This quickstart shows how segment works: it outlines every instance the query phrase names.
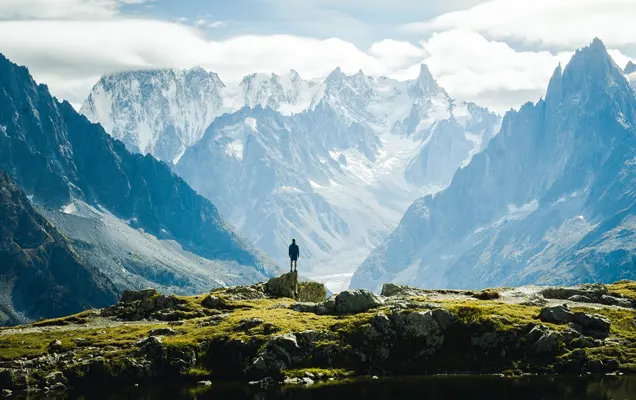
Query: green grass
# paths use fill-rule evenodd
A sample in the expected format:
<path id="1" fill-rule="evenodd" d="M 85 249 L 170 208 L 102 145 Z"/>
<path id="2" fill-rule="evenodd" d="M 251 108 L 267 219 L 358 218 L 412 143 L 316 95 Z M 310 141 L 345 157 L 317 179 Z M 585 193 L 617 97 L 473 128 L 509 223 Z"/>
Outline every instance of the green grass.
<path id="1" fill-rule="evenodd" d="M 615 293 L 632 300 L 636 300 L 636 281 L 623 280 L 613 284 L 605 285 L 611 293 Z"/>

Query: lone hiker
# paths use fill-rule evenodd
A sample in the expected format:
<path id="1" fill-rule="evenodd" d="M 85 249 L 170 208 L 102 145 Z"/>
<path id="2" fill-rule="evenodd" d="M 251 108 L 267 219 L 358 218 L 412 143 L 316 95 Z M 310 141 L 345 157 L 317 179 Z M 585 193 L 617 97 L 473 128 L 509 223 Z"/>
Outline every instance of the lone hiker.
<path id="1" fill-rule="evenodd" d="M 292 239 L 292 243 L 289 247 L 289 256 L 291 261 L 290 268 L 290 272 L 297 270 L 297 261 L 299 257 L 300 254 L 298 245 L 296 244 L 295 239 Z"/>

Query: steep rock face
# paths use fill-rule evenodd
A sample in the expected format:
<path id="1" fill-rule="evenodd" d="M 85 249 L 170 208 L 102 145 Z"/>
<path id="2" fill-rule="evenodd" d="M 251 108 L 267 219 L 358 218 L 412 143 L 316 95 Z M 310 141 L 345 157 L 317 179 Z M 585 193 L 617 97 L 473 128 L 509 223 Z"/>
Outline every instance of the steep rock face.
<path id="1" fill-rule="evenodd" d="M 469 102 L 456 105 L 423 65 L 420 77 L 414 81 L 400 82 L 386 78 L 367 77 L 362 72 L 350 76 L 337 69 L 317 88 L 310 107 L 302 113 L 285 116 L 269 107 L 244 108 L 234 113 L 217 118 L 211 125 L 200 142 L 190 148 L 175 167 L 175 171 L 200 193 L 212 200 L 241 232 L 281 263 L 288 263 L 286 249 L 291 239 L 296 238 L 302 246 L 301 268 L 315 278 L 328 282 L 332 277 L 319 279 L 319 275 L 332 275 L 339 281 L 330 287 L 335 291 L 344 289 L 351 272 L 366 256 L 397 224 L 410 203 L 419 196 L 434 192 L 447 185 L 457 168 L 465 163 L 489 141 L 499 125 L 499 117 Z"/>
<path id="2" fill-rule="evenodd" d="M 37 86 L 25 68 L 16 66 L 4 58 L 0 58 L 0 167 L 8 172 L 42 210 L 49 220 L 54 220 L 63 233 L 79 242 L 78 251 L 101 267 L 107 265 L 110 278 L 125 287 L 131 282 L 154 282 L 160 286 L 166 284 L 188 291 L 231 283 L 247 283 L 262 279 L 273 273 L 265 256 L 233 232 L 232 227 L 225 222 L 213 204 L 197 194 L 181 179 L 174 175 L 166 165 L 149 156 L 135 155 L 128 152 L 123 144 L 107 135 L 102 128 L 76 113 L 68 103 L 58 103 L 43 85 Z M 154 254 L 147 254 L 141 240 L 148 243 Z"/>
<path id="3" fill-rule="evenodd" d="M 86 262 L 57 230 L 42 216 L 33 207 L 27 197 L 5 172 L 0 171 L 0 260 L 0 325 L 11 325 L 41 318 L 50 318 L 79 312 L 90 307 L 101 307 L 111 304 L 116 298 L 116 289 L 104 274 Z"/>
<path id="4" fill-rule="evenodd" d="M 195 68 L 188 70 L 158 70 L 121 73 L 103 77 L 95 86 L 79 112 L 93 122 L 101 124 L 108 133 L 125 143 L 130 152 L 150 153 L 159 159 L 169 162 L 177 161 L 186 149 L 198 141 L 208 125 L 218 116 L 228 109 L 223 104 L 222 94 L 225 86 L 215 73 L 208 72 L 201 68 Z"/>
<path id="5" fill-rule="evenodd" d="M 624 70 L 624 71 L 627 76 L 628 81 L 629 81 L 632 88 L 636 90 L 636 64 L 630 61 L 626 66 Z"/>
<path id="6" fill-rule="evenodd" d="M 434 197 L 430 196 L 417 200 L 405 214 L 398 228 L 359 268 L 353 278 L 352 286 L 379 289 L 381 283 L 388 281 L 426 287 L 479 287 L 536 283 L 577 283 L 595 281 L 612 281 L 636 276 L 634 265 L 634 242 L 636 98 L 620 68 L 615 65 L 598 38 L 588 47 L 577 52 L 565 70 L 557 68 L 548 89 L 545 101 L 525 105 L 517 112 L 507 113 L 502 129 L 484 152 L 476 155 L 468 166 L 458 171 L 449 187 Z"/>
<path id="7" fill-rule="evenodd" d="M 283 75 L 271 74 L 257 73 L 244 77 L 239 86 L 239 96 L 241 101 L 235 105 L 246 106 L 252 108 L 259 106 L 272 109 L 280 112 L 284 115 L 288 115 L 301 112 L 309 106 L 317 86 L 317 82 L 303 80 L 296 71 L 292 70 L 287 74 Z"/>

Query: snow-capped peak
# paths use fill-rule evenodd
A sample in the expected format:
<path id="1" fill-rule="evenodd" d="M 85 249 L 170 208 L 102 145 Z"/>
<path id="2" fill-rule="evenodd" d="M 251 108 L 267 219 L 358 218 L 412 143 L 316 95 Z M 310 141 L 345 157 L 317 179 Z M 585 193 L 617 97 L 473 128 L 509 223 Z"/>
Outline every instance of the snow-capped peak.
<path id="1" fill-rule="evenodd" d="M 438 85 L 436 81 L 433 77 L 427 65 L 422 63 L 420 69 L 420 73 L 417 79 L 411 82 L 409 86 L 409 91 L 413 97 L 431 97 L 441 93 L 445 93 L 443 89 Z"/>

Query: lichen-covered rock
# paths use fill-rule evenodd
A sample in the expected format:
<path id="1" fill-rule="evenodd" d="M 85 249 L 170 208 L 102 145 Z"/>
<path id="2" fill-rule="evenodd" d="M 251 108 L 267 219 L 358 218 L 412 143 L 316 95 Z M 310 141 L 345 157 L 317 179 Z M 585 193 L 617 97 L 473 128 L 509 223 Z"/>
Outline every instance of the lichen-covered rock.
<path id="1" fill-rule="evenodd" d="M 294 334 L 286 334 L 276 337 L 270 340 L 263 349 L 259 352 L 249 368 L 248 373 L 251 377 L 262 378 L 269 376 L 279 376 L 282 370 L 291 368 L 296 362 L 300 362 L 303 358 L 303 351 L 298 342 Z"/>
<path id="2" fill-rule="evenodd" d="M 277 277 L 272 278 L 265 284 L 265 293 L 272 297 L 281 298 L 287 298 L 296 299 L 298 291 L 298 272 L 290 272 Z"/>
<path id="3" fill-rule="evenodd" d="M 162 327 L 164 328 L 158 328 L 151 330 L 148 334 L 148 336 L 175 336 L 178 334 L 174 329 L 166 327 Z"/>
<path id="4" fill-rule="evenodd" d="M 222 306 L 222 302 L 220 298 L 216 296 L 212 295 L 209 295 L 205 297 L 201 303 L 202 306 L 208 308 L 218 308 Z"/>
<path id="5" fill-rule="evenodd" d="M 55 384 L 57 383 L 61 383 L 66 384 L 67 380 L 63 373 L 60 371 L 54 371 L 45 376 L 44 381 L 46 385 L 50 387 Z"/>
<path id="6" fill-rule="evenodd" d="M 359 290 L 352 290 L 344 291 L 335 296 L 335 300 L 334 313 L 340 315 L 355 314 L 367 311 L 379 307 L 385 303 L 380 298 L 370 291 L 363 289 Z"/>
<path id="7" fill-rule="evenodd" d="M 47 348 L 50 354 L 51 353 L 55 353 L 63 351 L 63 346 L 61 341 L 56 339 L 49 343 Z"/>
<path id="8" fill-rule="evenodd" d="M 611 325 L 610 321 L 605 317 L 598 315 L 592 315 L 581 312 L 573 312 L 565 305 L 546 307 L 541 310 L 539 317 L 542 321 L 558 324 L 571 324 L 572 327 L 587 335 L 599 338 L 603 338 L 609 336 Z"/>
<path id="9" fill-rule="evenodd" d="M 150 288 L 151 289 L 145 289 L 136 291 L 130 290 L 126 290 L 123 292 L 119 302 L 122 303 L 129 303 L 135 301 L 142 301 L 159 295 L 157 291 L 158 290 Z"/>
<path id="10" fill-rule="evenodd" d="M 605 285 L 599 284 L 584 284 L 579 286 L 569 287 L 549 287 L 544 289 L 540 292 L 545 298 L 566 300 L 573 296 L 584 296 L 590 299 L 591 302 L 600 302 L 603 295 L 608 295 L 609 291 Z"/>
<path id="11" fill-rule="evenodd" d="M 240 331 L 247 331 L 264 323 L 264 320 L 263 320 L 259 318 L 249 318 L 247 319 L 241 320 L 238 325 L 235 329 L 235 330 Z"/>
<path id="12" fill-rule="evenodd" d="M 425 294 L 424 290 L 412 287 L 411 286 L 399 285 L 391 283 L 387 283 L 382 286 L 381 296 L 386 297 L 394 297 L 401 296 L 399 297 L 417 296 L 421 296 Z"/>
<path id="13" fill-rule="evenodd" d="M 296 300 L 303 302 L 310 302 L 317 303 L 325 301 L 327 295 L 327 291 L 325 285 L 321 283 L 315 282 L 302 282 L 298 284 L 298 291 Z"/>
<path id="14" fill-rule="evenodd" d="M 558 305 L 556 306 L 546 307 L 541 309 L 539 317 L 541 321 L 553 323 L 558 324 L 566 324 L 572 322 L 574 318 L 574 314 L 572 313 L 567 305 Z"/>

